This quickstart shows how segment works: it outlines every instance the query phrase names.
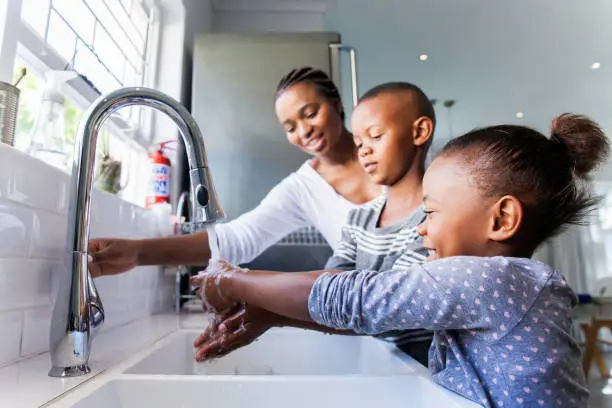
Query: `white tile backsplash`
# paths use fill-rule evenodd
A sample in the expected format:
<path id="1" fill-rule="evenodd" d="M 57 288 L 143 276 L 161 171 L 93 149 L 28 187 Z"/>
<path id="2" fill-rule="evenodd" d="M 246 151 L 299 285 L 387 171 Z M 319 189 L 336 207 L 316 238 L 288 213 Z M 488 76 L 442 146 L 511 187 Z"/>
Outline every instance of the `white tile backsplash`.
<path id="1" fill-rule="evenodd" d="M 3 333 L 0 336 L 0 366 L 5 365 L 9 362 L 16 360 L 20 357 L 20 350 L 23 322 L 23 312 L 11 312 L 9 313 L 0 313 L 0 333 Z"/>
<path id="2" fill-rule="evenodd" d="M 67 271 L 64 262 L 66 239 L 68 198 L 70 176 L 6 145 L 0 144 L 0 334 L 0 366 L 47 351 L 50 320 L 59 280 Z M 119 326 L 151 314 L 170 310 L 173 302 L 174 276 L 163 275 L 162 268 L 149 266 L 139 268 L 123 275 L 101 278 L 96 281 L 106 312 L 106 318 L 102 331 Z M 90 236 L 132 238 L 157 236 L 157 224 L 153 213 L 96 189 L 92 197 Z"/>
<path id="3" fill-rule="evenodd" d="M 52 312 L 52 306 L 43 307 L 25 310 L 24 314 L 21 350 L 20 354 L 24 357 L 35 355 L 48 350 L 49 343 L 48 335 L 46 335 L 50 329 L 50 323 Z"/>
<path id="4" fill-rule="evenodd" d="M 38 211 L 33 211 L 32 243 L 30 249 L 30 256 L 35 258 L 56 259 L 60 259 L 66 251 L 67 217 L 65 214 L 52 213 L 42 210 Z"/>
<path id="5" fill-rule="evenodd" d="M 56 263 L 52 261 L 38 259 L 18 258 L 4 258 L 0 260 L 0 312 L 4 311 L 44 306 L 49 306 L 51 303 L 52 269 Z"/>
<path id="6" fill-rule="evenodd" d="M 32 225 L 33 211 L 18 204 L 7 200 L 0 199 L 0 257 L 24 257 L 28 255 L 31 243 L 32 233 Z"/>
<path id="7" fill-rule="evenodd" d="M 39 160 L 34 159 L 28 155 L 4 144 L 0 144 L 0 168 L 2 172 L 0 178 L 0 191 L 4 191 L 3 197 L 32 208 L 62 213 L 67 211 L 67 200 L 65 195 L 68 190 L 67 186 L 70 179 L 67 174 Z"/>

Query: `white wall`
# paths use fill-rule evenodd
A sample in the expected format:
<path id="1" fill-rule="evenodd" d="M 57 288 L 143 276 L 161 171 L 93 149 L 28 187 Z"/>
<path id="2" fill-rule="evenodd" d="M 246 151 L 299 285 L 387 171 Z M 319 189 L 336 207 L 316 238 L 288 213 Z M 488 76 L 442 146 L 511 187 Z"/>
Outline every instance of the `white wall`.
<path id="1" fill-rule="evenodd" d="M 47 351 L 51 315 L 59 276 L 67 271 L 63 266 L 66 241 L 69 178 L 67 174 L 4 144 L 0 144 L 0 334 L 0 366 Z M 169 310 L 173 305 L 174 276 L 165 276 L 159 267 L 142 267 L 121 276 L 99 278 L 96 282 L 106 311 L 106 319 L 102 331 L 154 313 Z M 156 236 L 156 224 L 150 213 L 115 196 L 96 190 L 94 194 L 91 215 L 91 237 L 106 237 L 141 238 Z"/>
<path id="2" fill-rule="evenodd" d="M 194 36 L 199 33 L 211 32 L 213 29 L 214 12 L 211 0 L 183 0 L 186 12 L 186 26 L 185 43 L 188 50 L 192 51 Z"/>

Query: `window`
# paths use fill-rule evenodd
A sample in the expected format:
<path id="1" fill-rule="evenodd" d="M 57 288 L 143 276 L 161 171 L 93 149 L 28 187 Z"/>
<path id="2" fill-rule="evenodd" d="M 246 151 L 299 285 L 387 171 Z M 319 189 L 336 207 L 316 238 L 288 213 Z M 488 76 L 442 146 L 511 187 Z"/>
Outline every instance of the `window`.
<path id="1" fill-rule="evenodd" d="M 155 61 L 158 22 L 156 16 L 155 2 L 149 0 L 22 0 L 21 16 L 22 24 L 14 70 L 16 76 L 24 66 L 28 73 L 22 82 L 15 142 L 17 148 L 25 150 L 38 110 L 41 95 L 45 87 L 45 70 L 72 70 L 80 75 L 78 86 L 63 86 L 66 96 L 64 121 L 66 153 L 71 160 L 77 130 L 83 112 L 98 95 L 125 86 L 153 86 L 155 66 L 148 61 Z M 144 183 L 139 183 L 147 166 L 147 139 L 150 129 L 152 112 L 139 107 L 128 107 L 120 110 L 107 120 L 98 140 L 98 152 L 107 151 L 113 159 L 121 161 L 123 189 L 119 194 L 124 198 L 140 205 L 144 204 Z"/>
<path id="2" fill-rule="evenodd" d="M 15 61 L 14 78 L 13 82 L 17 79 L 22 68 L 26 68 L 27 74 L 23 79 L 20 87 L 19 110 L 18 120 L 16 128 L 16 133 L 18 136 L 15 141 L 16 147 L 22 150 L 26 150 L 28 141 L 28 135 L 32 132 L 39 105 L 42 92 L 45 86 L 45 82 L 28 63 L 18 57 Z M 75 142 L 75 138 L 78 127 L 83 111 L 68 99 L 66 99 L 64 120 L 65 122 L 65 140 L 67 145 L 73 146 Z"/>
<path id="3" fill-rule="evenodd" d="M 612 230 L 612 189 L 609 185 L 606 192 L 600 194 L 603 196 L 600 205 L 598 212 L 600 222 L 603 230 L 608 231 Z"/>
<path id="4" fill-rule="evenodd" d="M 122 86 L 135 85 L 143 85 L 148 67 L 147 55 L 151 16 L 151 12 L 139 0 L 24 0 L 22 8 L 22 20 L 67 62 L 67 68 L 71 67 L 84 76 L 101 92 L 105 93 Z"/>

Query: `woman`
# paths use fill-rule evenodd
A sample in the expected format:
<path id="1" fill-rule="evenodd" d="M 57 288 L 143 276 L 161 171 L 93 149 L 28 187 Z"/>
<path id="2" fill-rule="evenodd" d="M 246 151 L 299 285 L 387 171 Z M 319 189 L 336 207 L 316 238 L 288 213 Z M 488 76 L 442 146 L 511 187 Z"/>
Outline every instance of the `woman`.
<path id="1" fill-rule="evenodd" d="M 220 258 L 234 265 L 249 262 L 289 233 L 302 227 L 314 225 L 321 233 L 334 250 L 340 239 L 341 229 L 351 208 L 369 201 L 381 194 L 381 188 L 372 181 L 357 160 L 357 150 L 351 134 L 344 126 L 344 113 L 338 89 L 324 72 L 310 67 L 305 67 L 291 71 L 282 78 L 277 88 L 275 111 L 290 143 L 314 156 L 270 191 L 258 207 L 234 220 L 216 227 Z M 135 240 L 105 239 L 93 240 L 89 242 L 90 272 L 95 277 L 122 273 L 140 265 L 207 265 L 211 254 L 207 231 L 194 234 L 164 238 Z"/>

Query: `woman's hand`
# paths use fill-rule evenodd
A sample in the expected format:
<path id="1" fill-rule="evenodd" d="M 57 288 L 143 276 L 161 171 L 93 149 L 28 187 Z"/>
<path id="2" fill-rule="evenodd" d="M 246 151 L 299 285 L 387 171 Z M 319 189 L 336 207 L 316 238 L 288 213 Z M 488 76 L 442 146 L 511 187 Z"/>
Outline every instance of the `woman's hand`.
<path id="1" fill-rule="evenodd" d="M 198 294 L 202 301 L 205 310 L 218 315 L 228 314 L 226 313 L 237 306 L 240 299 L 233 299 L 228 295 L 226 286 L 231 278 L 236 273 L 245 273 L 247 270 L 233 266 L 223 261 L 217 261 L 209 265 L 206 269 L 190 279 L 191 285 L 199 287 Z"/>
<path id="2" fill-rule="evenodd" d="M 201 335 L 195 340 L 194 345 L 198 349 L 195 355 L 196 361 L 203 361 L 210 358 L 220 357 L 249 344 L 256 340 L 270 328 L 279 324 L 282 319 L 281 317 L 264 309 L 246 305 L 240 305 L 237 309 L 225 316 L 221 322 L 217 320 L 213 321 Z"/>
<path id="3" fill-rule="evenodd" d="M 140 241 L 136 240 L 118 239 L 96 239 L 88 242 L 88 251 L 90 258 L 88 268 L 92 277 L 97 278 L 95 277 L 119 274 L 130 270 L 138 266 L 138 262 L 140 247 Z"/>

